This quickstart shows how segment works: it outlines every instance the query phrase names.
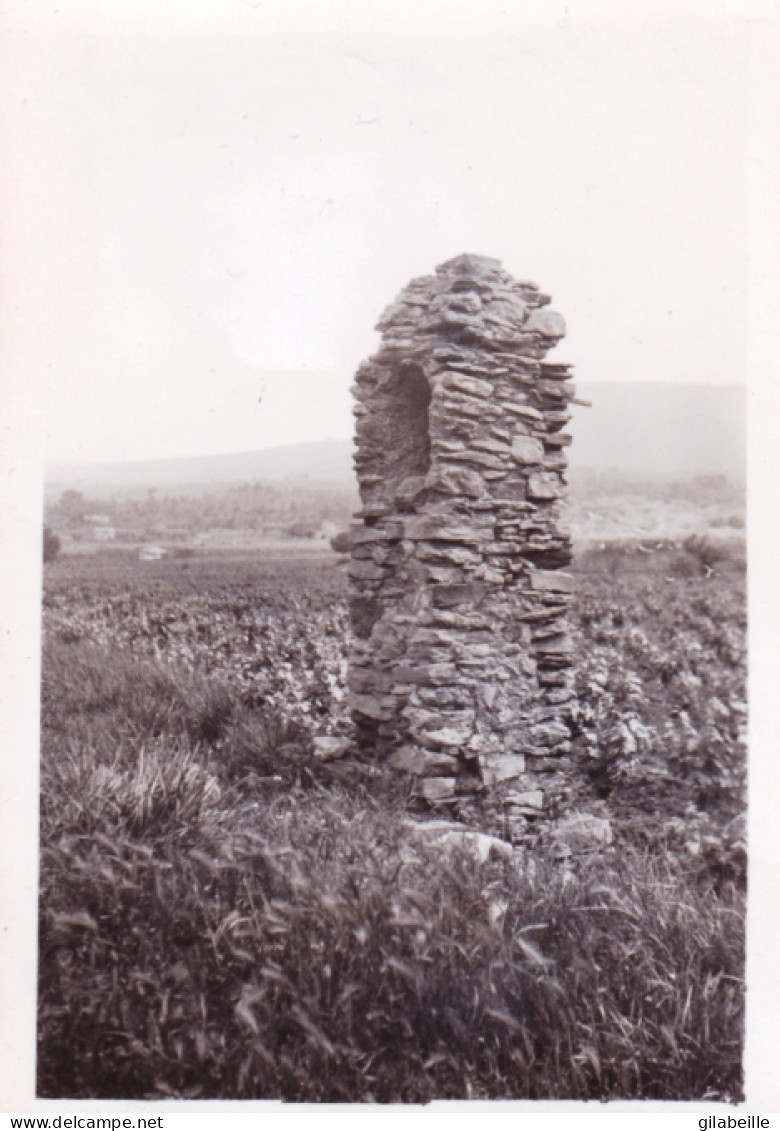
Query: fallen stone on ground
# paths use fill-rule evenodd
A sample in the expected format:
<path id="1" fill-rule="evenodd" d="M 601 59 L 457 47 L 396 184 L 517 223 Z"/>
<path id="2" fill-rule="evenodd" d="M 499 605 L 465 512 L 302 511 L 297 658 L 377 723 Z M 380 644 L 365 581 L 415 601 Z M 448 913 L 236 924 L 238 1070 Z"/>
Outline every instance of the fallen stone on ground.
<path id="1" fill-rule="evenodd" d="M 350 751 L 351 743 L 349 738 L 329 736 L 320 736 L 313 739 L 313 753 L 315 758 L 322 762 L 327 762 L 342 758 Z"/>
<path id="2" fill-rule="evenodd" d="M 494 836 L 467 829 L 455 822 L 441 821 L 417 822 L 410 820 L 404 822 L 413 839 L 434 843 L 442 848 L 460 850 L 471 856 L 479 863 L 485 863 L 493 853 L 504 859 L 513 859 L 516 852 L 510 843 Z"/>

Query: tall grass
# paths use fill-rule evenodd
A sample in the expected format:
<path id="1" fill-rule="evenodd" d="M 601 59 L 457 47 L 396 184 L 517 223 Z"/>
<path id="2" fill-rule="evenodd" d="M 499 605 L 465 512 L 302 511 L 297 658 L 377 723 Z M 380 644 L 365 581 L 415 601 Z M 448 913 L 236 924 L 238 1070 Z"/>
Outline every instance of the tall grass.
<path id="1" fill-rule="evenodd" d="M 344 786 L 312 771 L 304 733 L 265 710 L 247 708 L 226 685 L 81 643 L 55 645 L 47 657 L 44 685 L 38 1091 L 42 1096 L 273 1098 L 301 1101 L 424 1102 L 434 1098 L 635 1098 L 735 1100 L 741 1096 L 743 896 L 736 882 L 716 882 L 690 855 L 660 851 L 651 838 L 617 833 L 616 848 L 566 863 L 540 850 L 479 864 L 468 854 L 415 839 L 399 798 Z"/>

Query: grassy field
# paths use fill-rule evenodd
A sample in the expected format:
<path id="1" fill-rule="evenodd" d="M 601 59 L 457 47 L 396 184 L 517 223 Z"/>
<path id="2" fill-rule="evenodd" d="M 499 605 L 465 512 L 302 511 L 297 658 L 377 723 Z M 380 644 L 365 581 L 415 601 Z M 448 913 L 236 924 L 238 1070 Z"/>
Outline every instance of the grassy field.
<path id="1" fill-rule="evenodd" d="M 577 561 L 577 777 L 559 805 L 611 818 L 614 843 L 598 852 L 565 858 L 538 823 L 512 855 L 477 861 L 467 851 L 420 838 L 404 781 L 345 764 L 321 765 L 311 755 L 312 734 L 345 733 L 346 586 L 335 555 L 221 554 L 144 564 L 118 553 L 57 560 L 46 568 L 44 619 L 38 1092 L 41 1096 L 93 1098 L 283 1098 L 295 1101 L 423 1102 L 435 1098 L 642 1098 L 736 1100 L 741 1097 L 745 858 L 740 822 L 744 801 L 744 567 L 737 548 L 693 540 L 652 550 L 631 544 L 587 552 Z M 485 806 L 458 815 L 501 836 L 501 814 Z"/>

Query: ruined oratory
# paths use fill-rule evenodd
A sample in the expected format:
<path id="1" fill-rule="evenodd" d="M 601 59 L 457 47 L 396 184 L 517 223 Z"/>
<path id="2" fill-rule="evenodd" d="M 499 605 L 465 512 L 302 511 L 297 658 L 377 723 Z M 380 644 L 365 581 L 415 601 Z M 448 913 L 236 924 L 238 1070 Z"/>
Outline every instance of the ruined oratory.
<path id="1" fill-rule="evenodd" d="M 413 779 L 418 794 L 437 805 L 486 788 L 521 815 L 542 815 L 570 754 L 571 642 L 565 627 L 572 577 L 561 569 L 570 562 L 570 539 L 562 524 L 567 412 L 573 393 L 567 365 L 544 362 L 547 353 L 565 333 L 564 321 L 534 284 L 512 278 L 495 259 L 466 254 L 439 265 L 434 274 L 413 280 L 380 318 L 381 349 L 359 368 L 355 380 L 356 467 L 362 505 L 351 534 L 350 601 L 353 632 L 349 669 L 350 708 L 360 746 Z"/>

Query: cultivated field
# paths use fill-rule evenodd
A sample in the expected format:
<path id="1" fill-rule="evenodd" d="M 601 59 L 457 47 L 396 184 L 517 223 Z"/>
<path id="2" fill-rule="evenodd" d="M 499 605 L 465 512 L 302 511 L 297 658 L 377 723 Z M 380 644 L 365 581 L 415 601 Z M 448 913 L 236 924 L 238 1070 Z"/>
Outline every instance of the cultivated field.
<path id="1" fill-rule="evenodd" d="M 579 774 L 560 805 L 611 819 L 615 841 L 597 851 L 566 856 L 533 821 L 513 854 L 480 860 L 419 836 L 418 823 L 437 815 L 410 808 L 406 783 L 354 762 L 318 763 L 311 754 L 312 734 L 346 733 L 344 690 L 347 623 L 344 578 L 335 554 L 223 553 L 144 564 L 121 552 L 61 558 L 46 566 L 42 760 L 39 1095 L 90 1098 L 283 1098 L 300 1101 L 421 1102 L 435 1098 L 642 1098 L 736 1100 L 741 1096 L 745 857 L 741 818 L 745 776 L 744 565 L 738 544 L 691 538 L 677 545 L 614 545 L 580 554 L 574 620 L 580 707 L 575 744 Z M 502 836 L 502 814 L 476 799 L 455 816 Z"/>

